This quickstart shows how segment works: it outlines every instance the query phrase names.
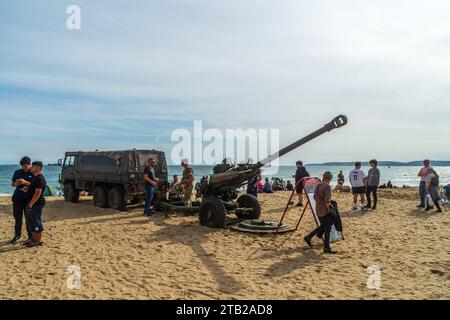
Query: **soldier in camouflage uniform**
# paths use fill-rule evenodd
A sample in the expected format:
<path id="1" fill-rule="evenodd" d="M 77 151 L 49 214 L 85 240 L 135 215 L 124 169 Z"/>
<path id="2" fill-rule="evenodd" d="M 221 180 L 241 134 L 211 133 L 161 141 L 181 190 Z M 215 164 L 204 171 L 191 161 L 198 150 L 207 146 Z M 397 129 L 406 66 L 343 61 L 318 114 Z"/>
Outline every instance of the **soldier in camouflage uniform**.
<path id="1" fill-rule="evenodd" d="M 194 187 L 194 172 L 192 168 L 189 164 L 187 159 L 183 159 L 181 164 L 184 169 L 183 172 L 182 180 L 175 185 L 181 184 L 184 190 L 183 196 L 183 200 L 185 204 L 185 205 L 190 207 L 192 205 L 191 200 L 192 195 Z M 172 187 L 173 188 L 176 186 Z"/>

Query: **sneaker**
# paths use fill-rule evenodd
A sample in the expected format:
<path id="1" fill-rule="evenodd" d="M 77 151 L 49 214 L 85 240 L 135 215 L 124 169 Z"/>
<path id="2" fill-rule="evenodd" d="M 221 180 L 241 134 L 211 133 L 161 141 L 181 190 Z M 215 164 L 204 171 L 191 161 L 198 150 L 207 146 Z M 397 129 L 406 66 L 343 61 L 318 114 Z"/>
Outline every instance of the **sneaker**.
<path id="1" fill-rule="evenodd" d="M 309 237 L 305 237 L 303 238 L 306 243 L 307 243 L 309 247 L 312 247 L 311 239 Z"/>
<path id="2" fill-rule="evenodd" d="M 419 208 L 424 208 L 425 206 L 426 205 L 420 204 L 416 207 Z"/>
<path id="3" fill-rule="evenodd" d="M 304 205 L 301 203 L 297 203 L 296 207 L 297 206 L 298 207 L 302 207 Z"/>
<path id="4" fill-rule="evenodd" d="M 440 209 L 436 210 L 436 213 L 442 213 L 442 211 L 443 210 Z"/>
<path id="5" fill-rule="evenodd" d="M 433 209 L 433 206 L 427 206 L 425 209 L 425 211 L 428 211 Z"/>
<path id="6" fill-rule="evenodd" d="M 16 235 L 8 242 L 11 244 L 15 244 L 20 240 L 21 236 L 20 235 Z"/>
<path id="7" fill-rule="evenodd" d="M 362 206 L 361 209 L 363 211 L 369 211 L 370 207 Z"/>
<path id="8" fill-rule="evenodd" d="M 330 247 L 328 248 L 324 248 L 324 253 L 335 254 L 338 252 L 334 250 Z"/>

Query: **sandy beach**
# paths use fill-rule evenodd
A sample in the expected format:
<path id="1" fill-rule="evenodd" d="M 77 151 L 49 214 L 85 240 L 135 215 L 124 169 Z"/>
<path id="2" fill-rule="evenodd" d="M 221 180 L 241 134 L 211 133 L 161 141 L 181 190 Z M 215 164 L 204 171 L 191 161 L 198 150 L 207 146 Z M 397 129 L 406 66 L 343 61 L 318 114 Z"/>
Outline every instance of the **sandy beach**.
<path id="1" fill-rule="evenodd" d="M 50 198 L 44 213 L 45 232 L 43 238 L 46 246 L 31 249 L 5 243 L 13 234 L 13 223 L 10 198 L 0 197 L 0 299 L 450 299 L 450 224 L 449 213 L 441 214 L 416 210 L 417 189 L 380 190 L 379 209 L 373 212 L 351 211 L 351 195 L 347 193 L 333 194 L 339 204 L 344 224 L 345 240 L 333 245 L 340 252 L 336 255 L 323 255 L 320 241 L 315 240 L 316 248 L 308 249 L 301 238 L 313 227 L 312 215 L 308 213 L 297 232 L 277 236 L 259 236 L 238 232 L 230 229 L 218 230 L 201 227 L 196 217 L 171 214 L 167 217 L 161 212 L 152 218 L 142 217 L 141 206 L 122 212 L 95 208 L 88 197 L 77 204 L 67 203 L 59 198 Z M 264 220 L 279 219 L 289 195 L 286 191 L 260 197 Z M 66 287 L 67 268 L 72 265 L 81 267 L 81 289 L 72 291 Z M 367 289 L 367 267 L 377 265 L 381 271 L 381 289 Z M 299 216 L 299 209 L 293 206 L 289 212 L 287 222 L 293 225 Z"/>

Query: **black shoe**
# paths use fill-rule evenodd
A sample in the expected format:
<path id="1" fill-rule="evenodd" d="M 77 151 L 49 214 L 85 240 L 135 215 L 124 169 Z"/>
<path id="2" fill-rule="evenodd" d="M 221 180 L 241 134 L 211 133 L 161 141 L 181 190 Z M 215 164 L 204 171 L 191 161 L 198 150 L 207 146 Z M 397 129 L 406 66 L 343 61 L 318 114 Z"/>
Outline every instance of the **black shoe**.
<path id="1" fill-rule="evenodd" d="M 304 205 L 301 203 L 297 203 L 296 207 L 297 206 L 298 207 L 302 207 Z"/>
<path id="2" fill-rule="evenodd" d="M 421 204 L 416 207 L 418 208 L 423 208 L 426 206 Z"/>
<path id="3" fill-rule="evenodd" d="M 20 240 L 21 236 L 20 235 L 16 235 L 8 242 L 11 244 L 15 244 Z"/>
<path id="4" fill-rule="evenodd" d="M 443 210 L 440 209 L 436 210 L 436 213 L 442 213 L 442 211 Z"/>
<path id="5" fill-rule="evenodd" d="M 427 206 L 425 209 L 425 211 L 428 211 L 433 209 L 433 206 Z"/>
<path id="6" fill-rule="evenodd" d="M 328 248 L 324 248 L 324 253 L 335 254 L 338 252 L 334 250 L 330 247 Z"/>
<path id="7" fill-rule="evenodd" d="M 377 208 L 378 207 L 374 206 L 373 205 L 372 210 L 376 210 Z"/>
<path id="8" fill-rule="evenodd" d="M 310 247 L 312 247 L 311 238 L 310 238 L 306 236 L 305 238 L 304 236 L 304 240 L 308 245 Z"/>

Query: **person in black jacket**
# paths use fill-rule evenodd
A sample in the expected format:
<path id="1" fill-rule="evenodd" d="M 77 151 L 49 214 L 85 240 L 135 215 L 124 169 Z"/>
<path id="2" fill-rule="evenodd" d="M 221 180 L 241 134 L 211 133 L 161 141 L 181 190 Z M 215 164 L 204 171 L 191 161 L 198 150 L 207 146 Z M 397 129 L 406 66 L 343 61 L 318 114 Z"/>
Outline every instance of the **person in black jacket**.
<path id="1" fill-rule="evenodd" d="M 31 159 L 28 157 L 23 157 L 20 162 L 21 169 L 15 171 L 12 180 L 12 185 L 15 189 L 12 199 L 13 207 L 13 216 L 15 220 L 15 232 L 14 236 L 10 242 L 12 244 L 14 244 L 21 239 L 23 220 L 25 218 L 27 234 L 28 234 L 28 239 L 31 239 L 31 232 L 29 228 L 29 224 L 26 218 L 27 204 L 27 191 L 33 176 L 31 169 Z"/>

